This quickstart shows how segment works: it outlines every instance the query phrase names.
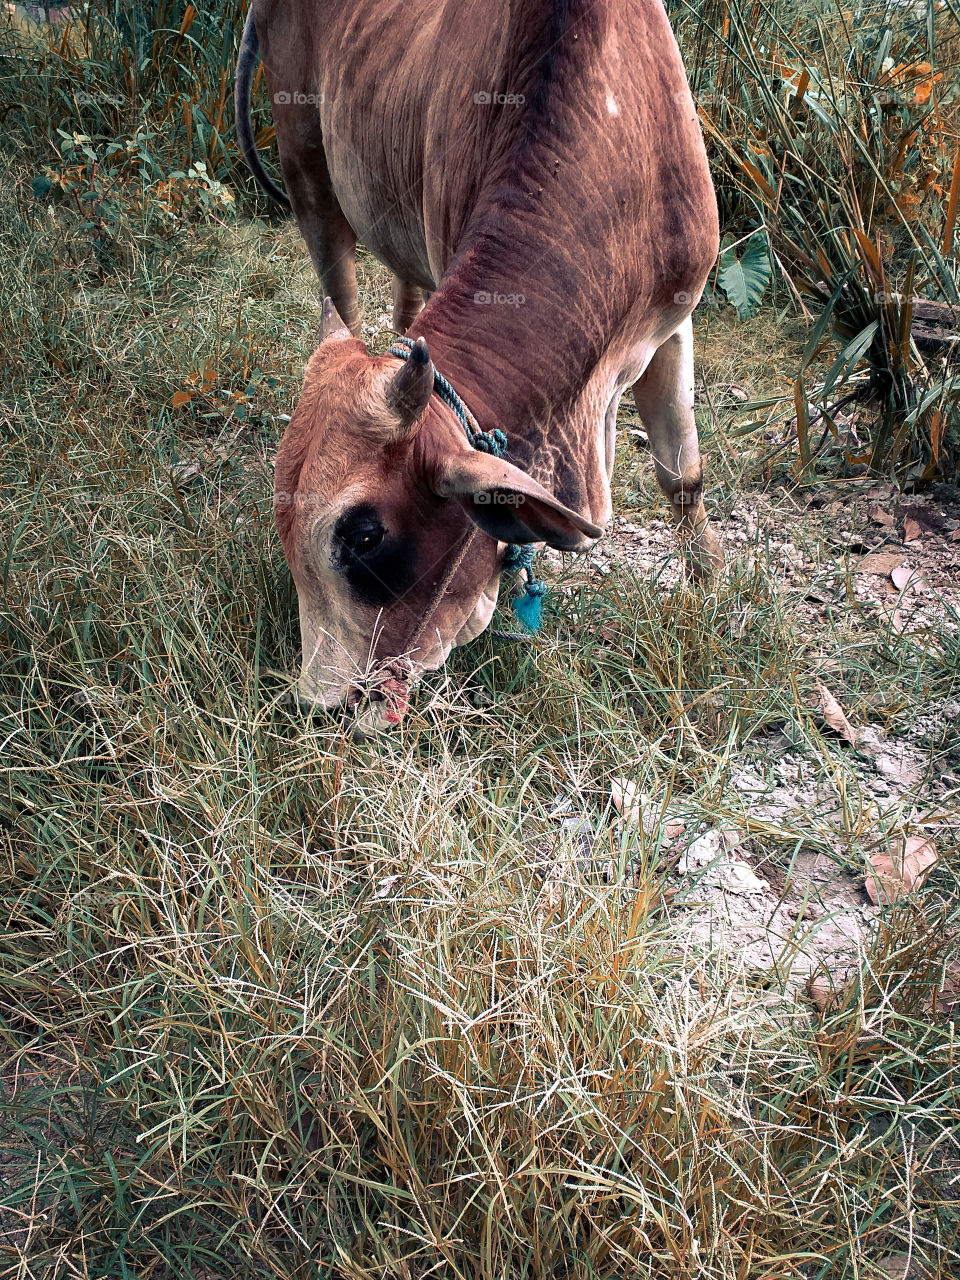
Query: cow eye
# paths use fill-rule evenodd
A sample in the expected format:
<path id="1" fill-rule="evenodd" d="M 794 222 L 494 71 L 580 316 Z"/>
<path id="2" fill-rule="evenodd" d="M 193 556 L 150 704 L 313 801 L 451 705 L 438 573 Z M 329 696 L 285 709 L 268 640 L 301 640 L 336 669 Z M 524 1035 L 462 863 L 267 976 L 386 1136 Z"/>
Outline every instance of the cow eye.
<path id="1" fill-rule="evenodd" d="M 416 548 L 411 537 L 398 528 L 388 530 L 381 521 L 379 510 L 371 502 L 353 507 L 343 513 L 334 525 L 330 560 L 337 573 L 341 575 L 360 604 L 380 608 L 392 603 L 409 590 L 415 579 Z"/>
<path id="2" fill-rule="evenodd" d="M 370 555 L 380 547 L 386 535 L 386 529 L 376 520 L 367 519 L 343 530 L 339 534 L 339 540 L 347 552 L 357 559 L 362 559 Z"/>
<path id="3" fill-rule="evenodd" d="M 348 548 L 352 554 L 359 558 L 369 555 L 381 545 L 385 535 L 385 529 L 379 525 L 371 525 L 352 531 L 346 540 Z"/>

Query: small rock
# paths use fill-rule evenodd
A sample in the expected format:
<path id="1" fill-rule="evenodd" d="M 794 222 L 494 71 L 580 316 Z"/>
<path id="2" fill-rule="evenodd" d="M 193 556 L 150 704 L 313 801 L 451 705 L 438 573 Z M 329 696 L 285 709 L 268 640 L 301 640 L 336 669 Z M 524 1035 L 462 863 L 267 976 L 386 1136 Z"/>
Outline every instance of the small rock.
<path id="1" fill-rule="evenodd" d="M 735 829 L 718 829 L 709 831 L 695 839 L 680 858 L 677 869 L 680 875 L 685 875 L 708 864 L 718 857 L 723 851 L 734 848 L 744 839 L 743 833 Z"/>
<path id="2" fill-rule="evenodd" d="M 918 1280 L 922 1273 L 919 1267 L 918 1260 L 905 1253 L 890 1254 L 876 1261 L 871 1264 L 873 1280 Z"/>
<path id="3" fill-rule="evenodd" d="M 735 859 L 722 859 L 708 869 L 705 878 L 708 883 L 713 883 L 725 891 L 730 893 L 746 895 L 765 892 L 769 887 L 768 881 L 758 878 L 746 863 Z"/>

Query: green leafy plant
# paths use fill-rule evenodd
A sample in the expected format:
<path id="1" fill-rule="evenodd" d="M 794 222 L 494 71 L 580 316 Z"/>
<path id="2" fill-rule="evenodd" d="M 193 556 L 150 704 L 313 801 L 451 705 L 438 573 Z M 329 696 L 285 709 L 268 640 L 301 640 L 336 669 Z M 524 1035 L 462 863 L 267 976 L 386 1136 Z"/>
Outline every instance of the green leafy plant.
<path id="1" fill-rule="evenodd" d="M 728 300 L 736 309 L 741 319 L 747 319 L 755 314 L 763 298 L 771 279 L 771 264 L 764 237 L 761 233 L 753 233 L 747 237 L 739 255 L 732 237 L 726 237 L 727 244 L 721 250 L 718 268 L 718 283 Z"/>
<path id="2" fill-rule="evenodd" d="M 799 16 L 788 27 L 770 4 L 711 3 L 696 9 L 699 26 L 689 33 L 683 18 L 695 9 L 686 4 L 677 23 L 694 44 L 693 77 L 726 218 L 763 225 L 780 276 L 810 319 L 812 336 L 795 388 L 799 466 L 806 475 L 815 461 L 806 405 L 814 403 L 847 466 L 928 477 L 960 470 L 960 397 L 952 366 L 960 324 L 957 262 L 952 256 L 960 185 L 959 75 L 960 27 L 955 9 L 930 7 L 928 22 L 889 24 L 886 7 L 822 16 Z M 866 449 L 860 440 L 845 442 L 832 413 L 855 380 L 858 400 L 872 412 Z M 752 302 L 742 268 L 727 254 L 721 258 L 721 282 L 730 281 L 738 309 Z M 821 362 L 827 359 L 829 371 L 815 384 Z M 714 43 L 705 42 L 702 27 L 709 28 Z"/>
<path id="3" fill-rule="evenodd" d="M 151 0 L 146 5 L 130 0 L 115 0 L 107 5 L 76 12 L 75 19 L 53 26 L 0 20 L 0 106 L 6 134 L 34 147 L 41 136 L 55 147 L 60 133 L 87 135 L 96 148 L 138 134 L 151 137 L 153 150 L 164 172 L 188 171 L 202 163 L 209 178 L 255 194 L 234 135 L 232 96 L 237 47 L 248 7 L 246 0 L 218 0 L 196 5 L 179 0 Z M 261 71 L 256 81 L 255 108 L 258 147 L 267 149 L 273 136 L 272 119 L 263 98 Z"/>

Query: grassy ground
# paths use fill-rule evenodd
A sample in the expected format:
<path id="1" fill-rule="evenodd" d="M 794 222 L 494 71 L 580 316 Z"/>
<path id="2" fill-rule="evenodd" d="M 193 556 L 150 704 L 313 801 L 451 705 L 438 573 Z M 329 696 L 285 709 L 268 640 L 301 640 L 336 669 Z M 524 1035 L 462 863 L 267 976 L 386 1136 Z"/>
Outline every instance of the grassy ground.
<path id="1" fill-rule="evenodd" d="M 289 694 L 299 652 L 293 592 L 272 526 L 270 461 L 318 323 L 317 285 L 293 229 L 207 217 L 158 230 L 145 211 L 127 207 L 108 228 L 86 227 L 68 205 L 30 196 L 31 170 L 18 169 L 0 190 L 3 555 L 0 832 L 5 868 L 0 939 L 0 1274 L 21 1277 L 649 1277 L 755 1280 L 956 1274 L 960 1268 L 960 1084 L 953 999 L 960 899 L 957 871 L 960 661 L 957 596 L 935 572 L 901 628 L 857 587 L 851 488 L 832 493 L 794 487 L 781 424 L 729 394 L 734 382 L 754 401 L 789 394 L 802 327 L 772 313 L 744 326 L 728 311 L 703 314 L 698 325 L 710 505 L 726 528 L 731 561 L 711 595 L 681 582 L 646 454 L 634 450 L 626 408 L 616 495 L 622 522 L 602 555 L 547 565 L 553 586 L 546 630 L 536 641 L 477 640 L 428 681 L 400 732 L 366 744 L 346 739 L 335 720 L 305 718 Z M 764 965 L 723 920 L 723 901 L 677 861 L 693 836 L 733 828 L 777 900 L 802 889 L 814 855 L 865 922 L 846 956 L 822 961 L 836 994 L 809 999 L 800 940 L 816 931 L 801 902 L 792 942 Z M 861 892 L 866 856 L 917 831 L 932 837 L 941 858 L 923 891 L 878 911 Z M 867 734 L 858 750 L 826 728 L 808 701 L 821 680 Z M 363 298 L 371 326 L 386 305 L 386 280 L 367 262 Z M 640 815 L 616 813 L 611 784 L 626 778 L 647 797 Z M 878 763 L 897 746 L 909 756 L 896 777 Z"/>

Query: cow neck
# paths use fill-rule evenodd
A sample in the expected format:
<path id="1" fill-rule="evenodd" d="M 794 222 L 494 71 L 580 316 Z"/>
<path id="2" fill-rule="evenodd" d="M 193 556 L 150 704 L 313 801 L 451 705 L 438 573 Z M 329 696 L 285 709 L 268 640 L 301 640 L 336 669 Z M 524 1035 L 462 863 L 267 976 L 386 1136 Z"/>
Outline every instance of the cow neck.
<path id="1" fill-rule="evenodd" d="M 596 432 L 594 419 L 579 412 L 581 395 L 595 370 L 602 365 L 609 335 L 618 331 L 627 313 L 624 290 L 610 264 L 589 265 L 565 243 L 545 245 L 536 229 L 550 210 L 540 211 L 535 222 L 526 204 L 511 209 L 504 198 L 478 220 L 477 227 L 410 328 L 410 337 L 424 336 L 434 362 L 475 414 L 483 432 L 500 428 L 510 439 L 510 458 L 525 469 L 536 469 L 561 455 L 571 467 L 593 446 Z"/>
<path id="2" fill-rule="evenodd" d="M 570 430 L 569 410 L 588 374 L 577 367 L 562 344 L 546 336 L 560 326 L 540 325 L 541 339 L 525 320 L 520 322 L 515 316 L 477 316 L 482 303 L 467 301 L 461 288 L 446 295 L 437 294 L 410 329 L 410 337 L 424 336 L 434 363 L 474 414 L 481 432 L 505 431 L 510 443 L 510 457 L 525 468 L 531 467 L 548 442 L 557 445 Z M 569 450 L 574 453 L 578 442 L 569 440 Z"/>

